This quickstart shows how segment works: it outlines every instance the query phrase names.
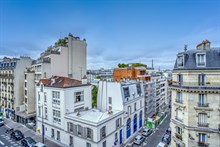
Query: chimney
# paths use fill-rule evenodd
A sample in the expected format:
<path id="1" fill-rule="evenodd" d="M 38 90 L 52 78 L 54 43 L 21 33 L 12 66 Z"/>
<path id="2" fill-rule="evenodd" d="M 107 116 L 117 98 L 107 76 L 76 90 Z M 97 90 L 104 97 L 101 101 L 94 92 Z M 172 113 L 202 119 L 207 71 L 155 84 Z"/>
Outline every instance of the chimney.
<path id="1" fill-rule="evenodd" d="M 51 84 L 52 86 L 55 82 L 55 77 L 52 77 L 51 80 Z"/>
<path id="2" fill-rule="evenodd" d="M 196 46 L 198 50 L 209 50 L 210 48 L 210 44 L 212 43 L 208 40 L 204 40 L 204 41 Z"/>
<path id="3" fill-rule="evenodd" d="M 87 84 L 88 83 L 86 75 L 84 75 L 84 77 L 82 79 L 82 84 Z"/>

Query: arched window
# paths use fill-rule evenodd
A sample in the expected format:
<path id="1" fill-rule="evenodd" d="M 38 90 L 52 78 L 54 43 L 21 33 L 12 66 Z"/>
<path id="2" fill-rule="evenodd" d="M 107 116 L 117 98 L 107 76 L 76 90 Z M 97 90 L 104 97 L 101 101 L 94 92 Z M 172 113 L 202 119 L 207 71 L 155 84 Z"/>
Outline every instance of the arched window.
<path id="1" fill-rule="evenodd" d="M 142 110 L 140 111 L 139 120 L 139 128 L 143 127 L 142 126 L 142 122 L 143 124 L 142 119 Z"/>
<path id="2" fill-rule="evenodd" d="M 137 130 L 137 114 L 135 114 L 133 122 L 133 132 L 134 134 Z"/>
<path id="3" fill-rule="evenodd" d="M 130 117 L 127 121 L 126 128 L 126 136 L 128 139 L 131 135 L 131 120 Z"/>

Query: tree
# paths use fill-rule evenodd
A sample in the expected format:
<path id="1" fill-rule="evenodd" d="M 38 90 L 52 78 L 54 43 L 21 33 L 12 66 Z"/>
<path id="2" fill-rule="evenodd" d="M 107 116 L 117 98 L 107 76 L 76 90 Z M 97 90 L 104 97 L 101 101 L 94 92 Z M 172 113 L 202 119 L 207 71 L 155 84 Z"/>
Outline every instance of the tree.
<path id="1" fill-rule="evenodd" d="M 92 107 L 97 107 L 97 101 L 98 87 L 97 86 L 93 86 L 92 93 Z"/>

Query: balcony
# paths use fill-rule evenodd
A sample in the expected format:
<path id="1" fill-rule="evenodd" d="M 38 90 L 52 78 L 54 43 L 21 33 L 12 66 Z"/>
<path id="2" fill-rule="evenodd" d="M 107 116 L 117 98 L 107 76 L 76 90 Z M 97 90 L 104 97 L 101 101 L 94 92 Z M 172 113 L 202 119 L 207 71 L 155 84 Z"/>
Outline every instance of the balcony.
<path id="1" fill-rule="evenodd" d="M 178 133 L 175 133 L 175 137 L 180 140 L 182 141 L 182 135 Z"/>
<path id="2" fill-rule="evenodd" d="M 201 83 L 197 82 L 180 82 L 172 81 L 172 83 L 171 87 L 183 88 L 190 89 L 199 89 L 203 90 L 202 89 L 206 90 L 211 89 L 218 90 L 220 87 L 219 83 L 217 82 L 208 82 L 204 83 L 200 82 Z"/>
<path id="3" fill-rule="evenodd" d="M 209 107 L 209 103 L 201 103 L 199 102 L 197 106 L 200 107 Z"/>
<path id="4" fill-rule="evenodd" d="M 204 142 L 199 141 L 198 144 L 199 147 L 208 147 L 208 144 Z"/>
<path id="5" fill-rule="evenodd" d="M 198 126 L 201 127 L 208 127 L 209 125 L 209 123 L 204 123 L 198 122 Z"/>

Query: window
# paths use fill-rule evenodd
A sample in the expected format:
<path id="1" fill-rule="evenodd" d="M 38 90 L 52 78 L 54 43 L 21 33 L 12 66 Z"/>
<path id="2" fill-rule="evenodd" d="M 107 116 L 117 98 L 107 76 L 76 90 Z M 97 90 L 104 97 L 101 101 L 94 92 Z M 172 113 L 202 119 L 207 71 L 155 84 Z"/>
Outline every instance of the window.
<path id="1" fill-rule="evenodd" d="M 46 92 L 44 92 L 44 102 L 47 102 L 47 99 Z"/>
<path id="2" fill-rule="evenodd" d="M 91 147 L 91 144 L 87 142 L 86 145 L 86 147 Z"/>
<path id="3" fill-rule="evenodd" d="M 102 139 L 106 137 L 106 126 L 103 126 L 100 130 L 100 136 L 101 134 L 100 138 Z"/>
<path id="4" fill-rule="evenodd" d="M 84 101 L 84 92 L 82 91 L 80 92 L 76 92 L 74 93 L 75 97 L 75 102 L 80 102 Z"/>
<path id="5" fill-rule="evenodd" d="M 77 129 L 78 128 L 77 130 L 77 134 L 81 136 L 82 136 L 83 131 L 83 127 L 79 125 L 78 125 Z"/>
<path id="6" fill-rule="evenodd" d="M 27 82 L 25 82 L 25 89 L 27 86 Z"/>
<path id="7" fill-rule="evenodd" d="M 131 106 L 128 106 L 128 113 L 131 114 L 132 113 L 131 110 Z"/>
<path id="8" fill-rule="evenodd" d="M 52 98 L 55 98 L 59 99 L 60 97 L 60 92 L 54 91 L 52 91 Z"/>
<path id="9" fill-rule="evenodd" d="M 140 100 L 140 107 L 142 107 L 142 100 Z"/>
<path id="10" fill-rule="evenodd" d="M 206 143 L 206 134 L 200 133 L 199 134 L 199 142 L 202 143 Z"/>
<path id="11" fill-rule="evenodd" d="M 133 132 L 134 134 L 137 130 L 137 114 L 134 115 L 133 126 Z"/>
<path id="12" fill-rule="evenodd" d="M 128 139 L 131 135 L 131 120 L 130 117 L 127 121 L 126 128 L 126 138 Z"/>
<path id="13" fill-rule="evenodd" d="M 124 97 L 127 98 L 131 97 L 130 96 L 129 89 L 129 87 L 124 87 L 123 89 L 124 93 Z"/>
<path id="14" fill-rule="evenodd" d="M 57 140 L 60 141 L 60 133 L 61 132 L 57 131 Z"/>
<path id="15" fill-rule="evenodd" d="M 108 147 L 106 146 L 106 142 L 105 140 L 102 144 L 102 147 Z"/>
<path id="16" fill-rule="evenodd" d="M 206 55 L 204 54 L 197 54 L 197 66 L 206 66 Z"/>
<path id="17" fill-rule="evenodd" d="M 179 56 L 177 58 L 177 66 L 179 67 L 183 67 L 184 65 L 184 59 L 183 55 Z"/>
<path id="18" fill-rule="evenodd" d="M 87 133 L 86 134 L 87 138 L 92 139 L 92 135 L 93 137 L 92 133 L 92 129 L 88 128 L 87 129 Z"/>
<path id="19" fill-rule="evenodd" d="M 142 93 L 140 84 L 136 84 L 137 92 L 138 95 L 141 96 L 141 92 Z"/>
<path id="20" fill-rule="evenodd" d="M 205 85 L 205 74 L 199 74 L 198 77 L 198 85 L 203 86 L 201 85 Z"/>
<path id="21" fill-rule="evenodd" d="M 38 116 L 41 116 L 41 106 L 38 106 Z"/>
<path id="22" fill-rule="evenodd" d="M 60 111 L 56 110 L 53 110 L 53 121 L 56 123 L 60 124 L 61 120 L 61 118 Z"/>
<path id="23" fill-rule="evenodd" d="M 40 91 L 43 92 L 43 84 L 41 84 L 40 87 Z"/>
<path id="24" fill-rule="evenodd" d="M 208 126 L 207 125 L 207 114 L 205 113 L 199 113 L 198 118 L 198 125 L 204 127 Z"/>
<path id="25" fill-rule="evenodd" d="M 119 141 L 118 140 L 118 133 L 116 131 L 115 136 L 115 142 Z"/>
<path id="26" fill-rule="evenodd" d="M 182 128 L 181 128 L 177 126 L 176 129 L 176 133 L 178 133 L 178 134 L 182 135 Z"/>
<path id="27" fill-rule="evenodd" d="M 109 104 L 112 104 L 112 97 L 109 97 Z"/>
<path id="28" fill-rule="evenodd" d="M 184 120 L 183 119 L 183 114 L 181 109 L 177 109 L 176 112 L 176 119 L 180 121 Z"/>
<path id="29" fill-rule="evenodd" d="M 54 129 L 51 129 L 51 138 L 54 138 Z"/>
<path id="30" fill-rule="evenodd" d="M 141 109 L 139 116 L 140 117 L 139 120 L 139 128 L 143 127 L 142 126 L 142 122 L 143 124 L 142 119 L 142 111 Z"/>
<path id="31" fill-rule="evenodd" d="M 177 92 L 176 95 L 177 95 L 176 98 L 176 102 L 181 103 L 183 103 L 182 96 L 182 92 Z"/>
<path id="32" fill-rule="evenodd" d="M 60 92 L 54 91 L 52 91 L 52 102 L 53 106 L 60 106 Z"/>
<path id="33" fill-rule="evenodd" d="M 38 91 L 38 101 L 40 101 L 40 93 Z"/>
<path id="34" fill-rule="evenodd" d="M 119 117 L 116 121 L 116 129 L 120 127 L 122 123 L 122 119 L 120 118 Z"/>
<path id="35" fill-rule="evenodd" d="M 207 104 L 207 95 L 203 94 L 199 94 L 199 99 L 198 106 L 206 106 Z"/>
<path id="36" fill-rule="evenodd" d="M 67 125 L 68 127 L 68 131 L 71 133 L 75 132 L 74 131 L 74 124 L 70 122 L 69 121 Z"/>
<path id="37" fill-rule="evenodd" d="M 69 146 L 73 146 L 73 137 L 71 136 L 69 136 Z"/>
<path id="38" fill-rule="evenodd" d="M 47 107 L 44 108 L 45 112 L 45 119 L 48 119 L 47 111 Z"/>
<path id="39" fill-rule="evenodd" d="M 183 83 L 183 75 L 179 74 L 177 76 L 177 83 L 178 81 L 180 85 L 181 84 Z"/>

